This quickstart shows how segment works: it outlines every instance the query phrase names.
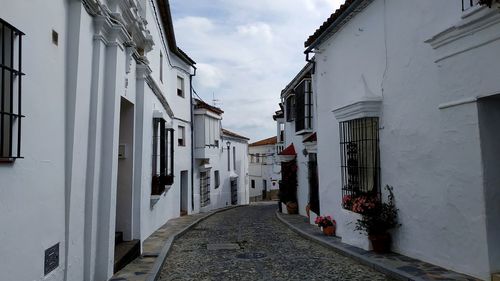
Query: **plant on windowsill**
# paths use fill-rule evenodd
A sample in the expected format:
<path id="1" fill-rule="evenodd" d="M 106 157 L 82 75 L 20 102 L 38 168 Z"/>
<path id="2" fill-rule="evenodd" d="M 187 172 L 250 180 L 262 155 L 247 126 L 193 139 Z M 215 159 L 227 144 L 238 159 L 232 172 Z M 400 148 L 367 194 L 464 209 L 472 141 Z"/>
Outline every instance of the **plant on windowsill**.
<path id="1" fill-rule="evenodd" d="M 398 209 L 396 208 L 394 200 L 393 187 L 388 185 L 385 187 L 388 192 L 388 202 L 382 202 L 379 200 L 373 200 L 373 198 L 364 197 L 357 197 L 358 200 L 354 199 L 352 205 L 352 210 L 362 215 L 360 220 L 358 218 L 355 229 L 366 233 L 372 244 L 373 251 L 380 253 L 386 253 L 390 251 L 391 243 L 391 237 L 388 231 L 401 225 L 398 222 Z"/>
<path id="2" fill-rule="evenodd" d="M 318 225 L 318 227 L 322 228 L 323 233 L 327 236 L 334 236 L 336 232 L 336 221 L 330 216 L 317 216 L 314 223 Z"/>

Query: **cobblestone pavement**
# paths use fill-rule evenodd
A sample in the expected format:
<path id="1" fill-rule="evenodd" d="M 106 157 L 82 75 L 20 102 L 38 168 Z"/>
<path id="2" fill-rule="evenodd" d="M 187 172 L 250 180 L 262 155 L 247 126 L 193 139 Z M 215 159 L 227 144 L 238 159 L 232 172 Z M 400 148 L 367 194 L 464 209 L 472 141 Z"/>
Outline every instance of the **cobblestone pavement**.
<path id="1" fill-rule="evenodd" d="M 274 214 L 276 209 L 276 204 L 268 205 L 260 204 L 229 210 L 213 216 L 202 222 L 189 231 L 175 242 L 162 270 L 159 280 L 233 280 L 237 281 L 248 280 L 389 280 L 386 276 L 320 245 L 300 237 L 277 220 Z"/>

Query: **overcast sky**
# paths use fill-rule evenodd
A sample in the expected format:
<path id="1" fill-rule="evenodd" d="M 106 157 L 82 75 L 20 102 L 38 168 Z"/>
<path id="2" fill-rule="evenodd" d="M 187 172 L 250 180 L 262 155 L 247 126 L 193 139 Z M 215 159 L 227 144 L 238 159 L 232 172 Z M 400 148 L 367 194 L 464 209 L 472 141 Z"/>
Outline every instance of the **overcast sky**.
<path id="1" fill-rule="evenodd" d="M 274 136 L 276 128 L 272 116 L 278 108 L 280 92 L 302 68 L 306 64 L 303 43 L 328 17 L 344 0 L 170 0 L 174 22 L 177 44 L 197 62 L 198 71 L 194 81 L 194 87 L 199 96 L 208 103 L 213 104 L 213 94 L 218 101 L 217 105 L 225 111 L 222 123 L 225 128 L 249 137 L 251 142 Z"/>

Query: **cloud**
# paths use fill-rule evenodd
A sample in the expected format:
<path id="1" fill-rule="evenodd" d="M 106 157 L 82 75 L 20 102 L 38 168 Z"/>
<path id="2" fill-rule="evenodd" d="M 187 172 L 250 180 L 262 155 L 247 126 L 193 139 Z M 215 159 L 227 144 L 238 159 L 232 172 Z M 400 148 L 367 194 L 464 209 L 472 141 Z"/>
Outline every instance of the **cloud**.
<path id="1" fill-rule="evenodd" d="M 212 93 L 222 102 L 221 106 L 225 112 L 223 118 L 223 126 L 256 140 L 266 138 L 275 134 L 275 124 L 272 116 L 278 107 L 280 92 L 305 64 L 305 60 L 303 43 L 329 16 L 343 1 L 337 0 L 171 0 L 177 44 L 197 61 L 198 73 L 194 80 L 194 85 L 199 95 L 209 103 L 212 99 Z"/>

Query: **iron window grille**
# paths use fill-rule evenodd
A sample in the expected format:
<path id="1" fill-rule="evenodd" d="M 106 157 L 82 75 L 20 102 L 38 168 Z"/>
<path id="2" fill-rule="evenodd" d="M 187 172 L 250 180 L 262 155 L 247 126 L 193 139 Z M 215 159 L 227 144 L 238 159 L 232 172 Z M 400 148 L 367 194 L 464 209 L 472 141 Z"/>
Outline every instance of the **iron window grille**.
<path id="1" fill-rule="evenodd" d="M 205 207 L 209 205 L 210 203 L 210 173 L 208 172 L 200 172 L 200 199 L 201 207 Z"/>
<path id="2" fill-rule="evenodd" d="M 312 129 L 312 96 L 311 79 L 304 79 L 295 89 L 295 131 L 298 132 L 303 130 Z"/>
<path id="3" fill-rule="evenodd" d="M 22 78 L 25 74 L 22 71 L 22 37 L 26 34 L 0 18 L 0 114 L 0 162 L 5 161 L 9 162 L 19 158 L 24 158 L 21 155 L 21 120 L 25 117 L 21 112 L 21 100 Z"/>
<path id="4" fill-rule="evenodd" d="M 370 117 L 351 120 L 340 123 L 340 147 L 342 183 L 342 193 L 343 197 L 347 195 L 358 197 L 363 195 L 380 198 L 380 183 L 379 128 L 379 121 L 377 117 Z"/>
<path id="5" fill-rule="evenodd" d="M 294 121 L 295 117 L 295 96 L 293 95 L 287 98 L 285 103 L 286 107 L 286 121 L 289 122 Z"/>
<path id="6" fill-rule="evenodd" d="M 152 165 L 152 195 L 159 195 L 166 191 L 166 186 L 172 185 L 174 180 L 174 130 L 166 127 L 166 123 L 164 119 L 160 118 L 153 118 L 153 142 Z"/>

